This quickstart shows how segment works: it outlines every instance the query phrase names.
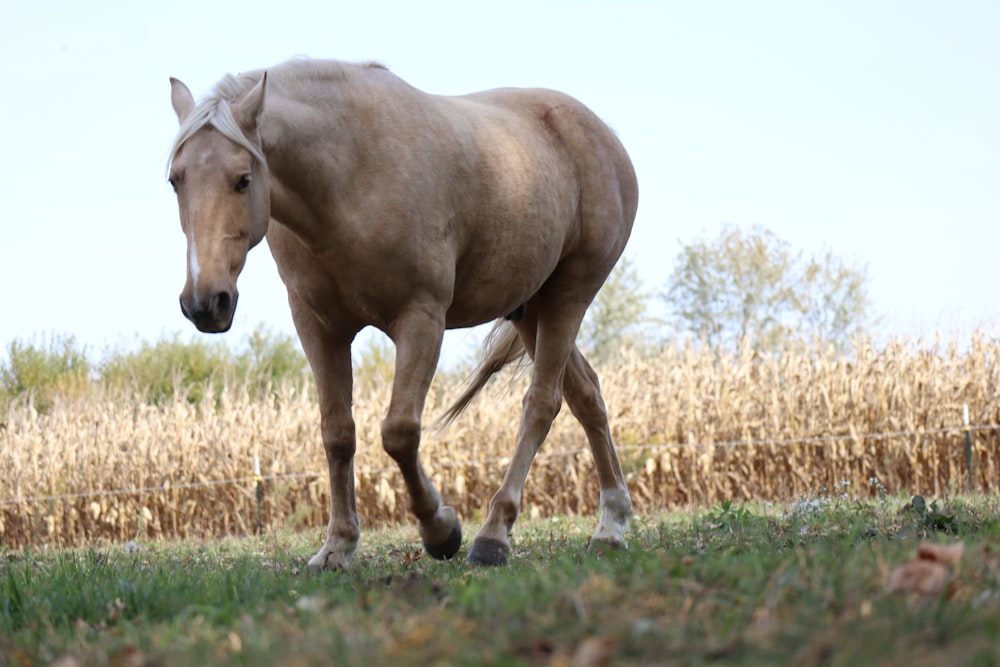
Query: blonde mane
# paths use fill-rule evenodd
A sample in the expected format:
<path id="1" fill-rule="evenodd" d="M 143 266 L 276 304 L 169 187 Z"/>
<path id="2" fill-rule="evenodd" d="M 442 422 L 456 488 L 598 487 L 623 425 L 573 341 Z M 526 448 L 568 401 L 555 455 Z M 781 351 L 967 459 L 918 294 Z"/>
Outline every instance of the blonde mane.
<path id="1" fill-rule="evenodd" d="M 238 124 L 231 110 L 231 104 L 247 87 L 247 83 L 257 80 L 246 76 L 238 77 L 228 74 L 216 84 L 211 94 L 196 105 L 183 121 L 173 144 L 167 166 L 168 174 L 174 160 L 186 141 L 205 126 L 211 126 L 235 143 L 250 152 L 262 165 L 266 165 L 266 160 L 262 151 L 250 141 Z"/>

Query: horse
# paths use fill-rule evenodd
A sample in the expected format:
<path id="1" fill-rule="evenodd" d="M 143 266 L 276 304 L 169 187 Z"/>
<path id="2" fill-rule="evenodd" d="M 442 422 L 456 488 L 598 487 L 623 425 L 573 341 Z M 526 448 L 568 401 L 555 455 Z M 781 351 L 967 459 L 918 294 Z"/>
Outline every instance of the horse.
<path id="1" fill-rule="evenodd" d="M 505 565 L 511 553 L 511 536 L 530 466 L 564 400 L 585 431 L 598 476 L 600 516 L 589 549 L 623 548 L 632 506 L 595 372 L 575 343 L 584 314 L 625 248 L 637 211 L 638 187 L 633 165 L 615 133 L 584 105 L 568 95 L 545 89 L 498 89 L 457 96 L 432 95 L 416 89 L 379 64 L 297 59 L 265 69 L 224 77 L 198 104 L 182 81 L 171 78 L 171 102 L 180 124 L 167 166 L 187 244 L 187 277 L 179 300 L 183 315 L 204 333 L 229 330 L 238 301 L 237 280 L 249 251 L 265 237 L 286 290 L 294 324 L 317 384 L 322 440 L 329 468 L 330 502 L 326 541 L 308 564 L 316 569 L 346 569 L 361 537 L 354 485 L 355 426 L 352 415 L 352 340 L 365 326 L 377 327 L 393 341 L 396 351 L 391 398 L 381 428 L 383 450 L 398 464 L 426 552 L 436 559 L 452 559 L 463 546 L 457 511 L 443 502 L 418 459 L 425 399 L 438 363 L 444 330 L 495 322 L 467 388 L 443 416 L 444 424 L 458 417 L 495 372 L 527 355 L 532 369 L 512 458 L 466 558 L 472 564 Z"/>

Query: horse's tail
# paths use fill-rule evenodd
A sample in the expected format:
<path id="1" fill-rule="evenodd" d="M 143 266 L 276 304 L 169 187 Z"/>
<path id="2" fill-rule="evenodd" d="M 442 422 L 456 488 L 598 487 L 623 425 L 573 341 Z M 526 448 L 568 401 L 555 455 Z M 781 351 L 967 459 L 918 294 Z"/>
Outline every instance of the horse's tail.
<path id="1" fill-rule="evenodd" d="M 509 364 L 516 362 L 523 364 L 526 358 L 526 351 L 513 325 L 505 319 L 499 319 L 483 342 L 480 362 L 466 381 L 464 391 L 441 416 L 436 419 L 431 427 L 437 430 L 444 430 L 460 416 L 493 376 Z"/>

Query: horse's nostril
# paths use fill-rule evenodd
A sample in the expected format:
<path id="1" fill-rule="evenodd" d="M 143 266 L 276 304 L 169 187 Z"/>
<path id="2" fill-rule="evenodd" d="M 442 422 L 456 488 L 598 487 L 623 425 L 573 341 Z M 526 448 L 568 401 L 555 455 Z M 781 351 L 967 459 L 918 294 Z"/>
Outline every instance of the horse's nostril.
<path id="1" fill-rule="evenodd" d="M 231 298 L 228 292 L 218 292 L 215 296 L 212 302 L 213 306 L 213 313 L 217 316 L 222 316 L 229 313 L 231 306 Z"/>

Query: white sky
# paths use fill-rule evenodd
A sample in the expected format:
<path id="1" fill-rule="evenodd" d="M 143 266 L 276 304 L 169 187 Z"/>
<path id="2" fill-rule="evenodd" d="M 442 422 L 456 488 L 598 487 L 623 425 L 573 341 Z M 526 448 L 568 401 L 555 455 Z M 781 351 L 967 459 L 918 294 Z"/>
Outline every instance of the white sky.
<path id="1" fill-rule="evenodd" d="M 640 208 L 629 253 L 650 289 L 663 286 L 681 242 L 716 232 L 720 223 L 761 224 L 807 253 L 827 247 L 849 261 L 868 262 L 875 309 L 885 314 L 884 333 L 912 336 L 994 327 L 1000 320 L 996 262 L 1000 239 L 1000 3 L 846 0 L 828 3 L 782 2 L 424 2 L 198 2 L 8 2 L 0 22 L 0 125 L 4 132 L 0 148 L 0 346 L 44 334 L 73 334 L 96 357 L 105 349 L 172 334 L 196 335 L 176 304 L 185 276 L 185 248 L 172 192 L 165 182 L 165 159 L 177 125 L 169 100 L 168 76 L 182 78 L 199 98 L 225 73 L 262 67 L 299 55 L 382 62 L 418 88 L 435 93 L 460 93 L 500 86 L 543 86 L 563 90 L 583 100 L 616 129 L 632 156 L 640 179 Z M 264 245 L 254 251 L 241 278 L 239 311 L 229 340 L 237 344 L 258 322 L 292 334 L 285 293 Z M 449 348 L 465 353 L 473 341 L 462 333 L 449 337 Z"/>

